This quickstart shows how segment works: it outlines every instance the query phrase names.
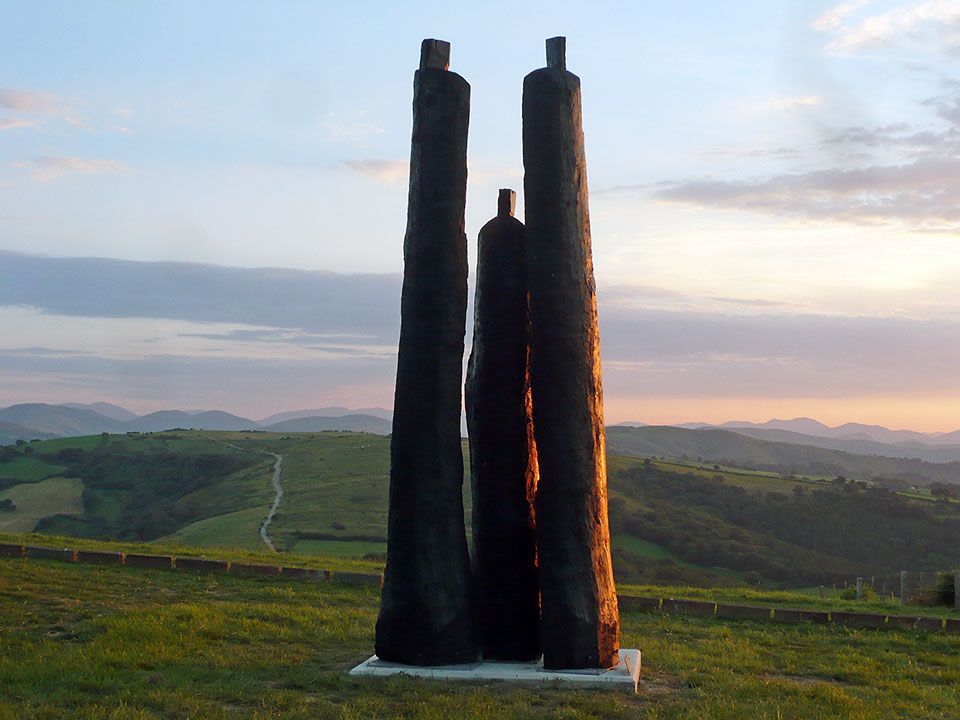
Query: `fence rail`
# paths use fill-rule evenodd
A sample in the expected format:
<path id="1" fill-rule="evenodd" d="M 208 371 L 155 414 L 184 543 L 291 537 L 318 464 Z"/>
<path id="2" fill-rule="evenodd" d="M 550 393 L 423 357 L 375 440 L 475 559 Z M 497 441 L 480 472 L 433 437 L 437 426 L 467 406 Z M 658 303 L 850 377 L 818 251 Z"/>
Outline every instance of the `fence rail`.
<path id="1" fill-rule="evenodd" d="M 850 628 L 916 630 L 960 635 L 960 618 L 945 618 L 917 615 L 874 614 L 843 611 L 827 611 L 759 606 L 750 606 L 685 599 L 644 596 L 617 595 L 622 610 L 713 619 L 786 624 L 810 623 L 835 625 Z M 69 547 L 59 548 L 0 543 L 0 557 L 51 560 L 62 562 L 161 569 L 200 574 L 225 574 L 240 577 L 280 578 L 314 582 L 334 582 L 380 588 L 383 581 L 382 573 L 352 573 L 268 564 L 254 564 L 217 559 L 84 550 Z M 960 588 L 960 570 L 956 580 Z"/>

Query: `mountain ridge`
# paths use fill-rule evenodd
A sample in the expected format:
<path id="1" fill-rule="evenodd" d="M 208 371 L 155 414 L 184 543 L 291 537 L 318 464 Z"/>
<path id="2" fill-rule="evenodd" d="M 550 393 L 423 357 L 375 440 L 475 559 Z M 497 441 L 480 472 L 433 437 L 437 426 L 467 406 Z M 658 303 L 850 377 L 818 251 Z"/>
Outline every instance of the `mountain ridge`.
<path id="1" fill-rule="evenodd" d="M 324 430 L 350 430 L 385 435 L 391 432 L 391 412 L 381 408 L 367 408 L 378 415 L 345 408 L 331 408 L 333 415 L 317 415 L 315 411 L 295 411 L 279 414 L 285 418 L 271 423 L 264 422 L 278 416 L 271 416 L 260 422 L 219 410 L 186 411 L 180 410 L 162 410 L 138 416 L 119 406 L 104 402 L 102 409 L 115 415 L 125 412 L 133 416 L 127 420 L 121 420 L 90 409 L 102 404 L 67 403 L 55 405 L 43 403 L 22 403 L 0 408 L 0 444 L 11 444 L 19 439 L 67 437 L 108 433 L 141 432 L 157 432 L 180 427 L 223 431 L 268 430 L 282 432 L 314 432 Z"/>

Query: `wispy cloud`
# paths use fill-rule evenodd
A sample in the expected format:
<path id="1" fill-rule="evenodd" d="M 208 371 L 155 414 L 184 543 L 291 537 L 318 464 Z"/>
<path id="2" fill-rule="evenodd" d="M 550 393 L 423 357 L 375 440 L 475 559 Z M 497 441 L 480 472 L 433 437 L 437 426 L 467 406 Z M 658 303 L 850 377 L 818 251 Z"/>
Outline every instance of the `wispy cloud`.
<path id="1" fill-rule="evenodd" d="M 820 31 L 830 31 L 841 27 L 846 19 L 862 8 L 870 4 L 871 0 L 855 0 L 839 4 L 814 20 L 811 24 L 811 28 Z"/>
<path id="2" fill-rule="evenodd" d="M 34 127 L 40 124 L 39 121 L 20 117 L 0 117 L 0 131 L 3 131 Z"/>
<path id="3" fill-rule="evenodd" d="M 847 27 L 840 24 L 816 28 L 833 32 L 836 36 L 827 46 L 828 51 L 847 52 L 880 47 L 902 47 L 909 46 L 926 51 L 943 51 L 953 53 L 960 51 L 960 4 L 954 1 L 937 0 L 930 2 L 915 3 L 865 18 L 861 23 L 853 27 Z"/>
<path id="4" fill-rule="evenodd" d="M 366 160 L 346 161 L 343 166 L 379 182 L 391 184 L 407 176 L 409 163 L 405 161 L 374 159 L 364 159 Z"/>
<path id="5" fill-rule="evenodd" d="M 817 106 L 821 104 L 822 98 L 815 95 L 807 96 L 779 97 L 770 98 L 763 100 L 760 104 L 761 109 L 765 111 L 790 111 Z"/>
<path id="6" fill-rule="evenodd" d="M 862 224 L 897 223 L 917 229 L 960 229 L 960 159 L 931 157 L 900 165 L 845 169 L 834 168 L 744 180 L 689 180 L 653 192 L 656 199 L 702 206 L 752 211 L 807 220 L 840 221 Z"/>
<path id="7" fill-rule="evenodd" d="M 272 339 L 307 333 L 317 338 L 351 338 L 351 344 L 390 344 L 399 334 L 400 275 L 345 274 L 276 268 L 240 268 L 190 263 L 156 262 L 135 262 L 101 258 L 55 258 L 0 252 L 0 305 L 35 307 L 47 314 L 113 318 L 163 318 L 196 322 L 221 322 L 279 328 Z M 232 340 L 266 337 L 255 333 L 232 336 Z"/>
<path id="8" fill-rule="evenodd" d="M 67 111 L 68 105 L 58 96 L 52 93 L 9 88 L 0 88 L 0 108 L 17 112 L 31 113 L 52 116 L 63 116 Z"/>
<path id="9" fill-rule="evenodd" d="M 11 163 L 12 167 L 28 171 L 35 180 L 43 182 L 50 181 L 71 173 L 90 174 L 98 174 L 119 173 L 127 171 L 128 167 L 119 161 L 104 159 L 91 159 L 67 156 L 40 156 L 29 160 L 15 161 Z"/>
<path id="10" fill-rule="evenodd" d="M 74 103 L 70 102 L 54 93 L 14 88 L 0 88 L 0 108 L 19 114 L 33 116 L 35 124 L 39 124 L 39 118 L 57 119 L 78 127 L 89 129 L 89 127 Z"/>

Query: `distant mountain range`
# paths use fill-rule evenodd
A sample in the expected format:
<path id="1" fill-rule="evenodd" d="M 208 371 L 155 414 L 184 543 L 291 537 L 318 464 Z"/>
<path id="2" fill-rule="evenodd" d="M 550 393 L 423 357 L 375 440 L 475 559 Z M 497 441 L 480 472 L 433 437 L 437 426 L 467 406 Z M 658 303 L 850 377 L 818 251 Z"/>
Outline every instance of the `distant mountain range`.
<path id="1" fill-rule="evenodd" d="M 805 445 L 863 455 L 874 455 L 893 458 L 914 458 L 934 463 L 942 463 L 960 460 L 960 431 L 945 433 L 923 433 L 910 430 L 891 430 L 882 426 L 848 423 L 833 428 L 810 418 L 796 418 L 791 420 L 774 419 L 763 423 L 754 423 L 746 421 L 731 421 L 716 425 L 700 422 L 684 423 L 672 427 L 697 430 L 706 429 L 717 429 L 726 430 L 757 439 L 799 445 Z M 618 424 L 623 427 L 647 427 L 645 423 L 625 422 Z"/>
<path id="2" fill-rule="evenodd" d="M 747 421 L 730 421 L 720 424 L 711 424 L 699 422 L 679 424 L 675 426 L 688 429 L 711 428 L 729 429 L 737 431 L 742 429 L 763 430 L 778 430 L 825 438 L 859 440 L 870 440 L 881 443 L 898 443 L 913 442 L 934 445 L 960 443 L 960 430 L 947 433 L 925 433 L 909 430 L 891 430 L 882 426 L 856 423 L 847 423 L 834 427 L 828 426 L 814 419 L 802 417 L 789 420 L 773 419 L 763 423 L 755 423 Z M 641 425 L 637 423 L 622 423 L 626 425 Z"/>
<path id="3" fill-rule="evenodd" d="M 163 410 L 140 416 L 122 407 L 108 403 L 50 405 L 41 403 L 17 404 L 0 410 L 0 445 L 13 443 L 17 440 L 44 439 L 108 433 L 143 432 L 155 432 L 177 428 L 232 431 L 253 430 L 265 430 L 281 432 L 314 432 L 324 430 L 350 430 L 385 435 L 391 432 L 391 412 L 382 408 L 366 408 L 359 410 L 337 407 L 324 408 L 283 413 L 257 421 L 217 410 L 189 412 L 178 410 Z"/>

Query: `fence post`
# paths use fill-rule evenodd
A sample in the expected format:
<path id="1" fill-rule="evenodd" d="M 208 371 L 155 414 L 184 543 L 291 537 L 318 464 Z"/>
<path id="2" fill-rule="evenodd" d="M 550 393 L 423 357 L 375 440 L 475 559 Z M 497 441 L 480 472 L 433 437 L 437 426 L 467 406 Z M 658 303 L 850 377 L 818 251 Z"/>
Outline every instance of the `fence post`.
<path id="1" fill-rule="evenodd" d="M 820 599 L 824 599 L 824 585 L 821 584 L 819 587 L 819 597 Z"/>
<path id="2" fill-rule="evenodd" d="M 907 571 L 902 570 L 900 574 L 900 596 L 901 604 L 907 605 L 909 600 L 908 594 L 907 579 Z"/>
<path id="3" fill-rule="evenodd" d="M 856 601 L 862 601 L 863 597 L 863 578 L 859 576 L 856 580 Z"/>
<path id="4" fill-rule="evenodd" d="M 954 571 L 954 605 L 955 611 L 960 612 L 960 569 Z"/>

